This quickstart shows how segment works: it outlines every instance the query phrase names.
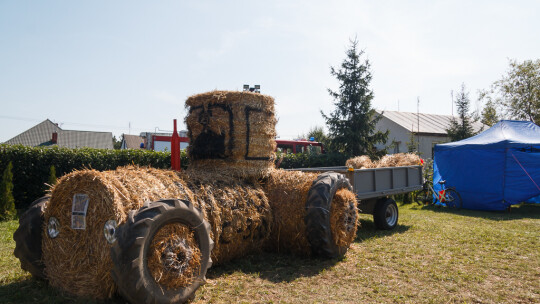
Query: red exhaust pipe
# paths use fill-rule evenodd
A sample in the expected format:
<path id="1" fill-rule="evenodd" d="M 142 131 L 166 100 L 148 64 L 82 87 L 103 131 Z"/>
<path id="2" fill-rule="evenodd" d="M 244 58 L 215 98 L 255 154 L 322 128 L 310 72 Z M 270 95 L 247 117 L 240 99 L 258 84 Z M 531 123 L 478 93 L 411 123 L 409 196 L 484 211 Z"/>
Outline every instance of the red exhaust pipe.
<path id="1" fill-rule="evenodd" d="M 173 131 L 171 142 L 171 166 L 172 170 L 179 171 L 181 170 L 180 147 L 180 138 L 177 131 L 177 121 L 175 118 L 173 121 L 174 126 Z"/>

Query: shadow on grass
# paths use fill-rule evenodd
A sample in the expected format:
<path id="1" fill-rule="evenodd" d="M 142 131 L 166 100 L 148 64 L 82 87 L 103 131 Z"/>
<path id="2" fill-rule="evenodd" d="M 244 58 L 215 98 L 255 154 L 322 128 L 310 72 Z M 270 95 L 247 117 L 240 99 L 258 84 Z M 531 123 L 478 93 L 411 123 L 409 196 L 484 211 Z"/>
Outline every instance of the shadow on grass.
<path id="1" fill-rule="evenodd" d="M 0 302 L 3 303 L 97 303 L 114 303 L 118 304 L 123 303 L 127 302 L 118 296 L 114 298 L 104 301 L 100 301 L 93 299 L 84 298 L 63 294 L 57 290 L 49 286 L 47 282 L 33 279 L 27 279 L 27 280 L 11 283 L 4 285 L 0 285 Z"/>
<path id="2" fill-rule="evenodd" d="M 483 218 L 488 220 L 501 221 L 508 221 L 522 219 L 540 219 L 540 204 L 521 204 L 517 205 L 513 205 L 509 210 L 501 211 L 487 211 L 471 210 L 463 209 L 459 210 L 447 208 L 442 207 L 430 206 L 419 207 L 420 209 L 435 212 L 439 212 L 455 214 L 472 217 Z"/>
<path id="3" fill-rule="evenodd" d="M 374 223 L 372 220 L 360 219 L 359 222 L 360 224 L 355 241 L 356 242 L 360 242 L 372 239 L 390 236 L 395 234 L 399 234 L 404 233 L 409 230 L 411 226 L 398 224 L 394 229 L 390 230 L 380 230 L 376 228 Z"/>
<path id="4" fill-rule="evenodd" d="M 286 282 L 290 282 L 298 278 L 315 276 L 337 264 L 341 259 L 331 259 L 301 258 L 289 254 L 271 253 L 266 252 L 256 255 L 252 255 L 242 258 L 234 260 L 225 264 L 210 268 L 206 276 L 211 279 L 215 279 L 225 275 L 229 275 L 238 272 L 249 274 L 255 274 L 259 277 L 275 283 Z"/>

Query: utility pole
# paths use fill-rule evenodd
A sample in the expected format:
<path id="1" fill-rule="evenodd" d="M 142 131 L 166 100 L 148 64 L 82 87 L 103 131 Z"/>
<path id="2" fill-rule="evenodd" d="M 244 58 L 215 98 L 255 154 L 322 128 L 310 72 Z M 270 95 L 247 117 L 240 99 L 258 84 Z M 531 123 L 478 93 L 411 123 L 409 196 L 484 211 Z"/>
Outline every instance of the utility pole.
<path id="1" fill-rule="evenodd" d="M 452 116 L 454 116 L 453 109 L 453 103 L 454 105 L 453 97 L 453 90 L 451 90 L 451 102 Z"/>
<path id="2" fill-rule="evenodd" d="M 419 149 L 419 133 L 420 121 L 419 112 L 419 108 L 420 100 L 418 95 L 417 100 L 417 151 L 420 152 Z"/>

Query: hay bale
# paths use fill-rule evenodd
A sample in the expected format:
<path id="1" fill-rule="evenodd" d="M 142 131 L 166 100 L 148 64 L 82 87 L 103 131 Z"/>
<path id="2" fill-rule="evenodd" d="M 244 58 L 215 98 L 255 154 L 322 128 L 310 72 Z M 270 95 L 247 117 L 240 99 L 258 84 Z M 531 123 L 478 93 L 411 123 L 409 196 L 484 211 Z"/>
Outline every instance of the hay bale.
<path id="1" fill-rule="evenodd" d="M 200 94 L 189 97 L 186 102 L 189 113 L 185 120 L 187 126 L 190 143 L 187 149 L 191 168 L 221 174 L 226 174 L 237 177 L 262 177 L 267 176 L 275 158 L 275 124 L 274 101 L 272 97 L 250 92 L 214 91 Z"/>
<path id="2" fill-rule="evenodd" d="M 421 160 L 419 156 L 413 153 L 399 153 L 393 154 L 383 156 L 376 164 L 376 168 L 385 167 L 397 167 L 404 166 L 421 165 Z"/>
<path id="3" fill-rule="evenodd" d="M 188 186 L 193 193 L 194 198 L 205 210 L 205 218 L 212 227 L 212 235 L 215 245 L 212 255 L 214 264 L 219 264 L 244 255 L 260 251 L 267 240 L 272 229 L 272 212 L 267 197 L 259 184 L 237 179 L 229 176 L 219 176 L 191 169 L 179 174 L 182 178 L 188 182 Z"/>
<path id="4" fill-rule="evenodd" d="M 376 163 L 372 162 L 368 155 L 361 155 L 363 156 L 358 156 L 347 160 L 345 165 L 349 168 L 357 169 L 361 169 L 376 168 Z"/>
<path id="5" fill-rule="evenodd" d="M 44 230 L 43 243 L 43 257 L 46 275 L 51 285 L 72 294 L 100 299 L 109 298 L 114 294 L 116 287 L 110 273 L 112 266 L 112 261 L 109 253 L 111 246 L 106 240 L 103 233 L 105 222 L 109 220 L 114 220 L 119 224 L 123 224 L 127 220 L 127 211 L 139 209 L 145 201 L 152 201 L 164 197 L 174 197 L 182 199 L 190 199 L 189 193 L 181 193 L 177 187 L 168 187 L 151 173 L 157 170 L 129 167 L 111 171 L 101 172 L 94 170 L 76 171 L 61 178 L 52 190 L 51 197 L 44 215 L 46 224 L 51 216 L 57 218 L 61 224 L 59 237 L 51 239 Z M 84 218 L 85 229 L 73 229 L 72 224 L 72 202 L 76 194 L 87 194 L 88 202 L 87 212 Z"/>
<path id="6" fill-rule="evenodd" d="M 215 262 L 220 263 L 259 250 L 269 235 L 272 221 L 271 211 L 264 193 L 260 185 L 225 177 L 218 179 L 214 176 L 194 171 L 176 173 L 172 171 L 133 167 L 129 166 L 112 171 L 101 172 L 93 170 L 76 171 L 61 178 L 52 190 L 52 194 L 44 215 L 46 224 L 52 216 L 60 221 L 60 235 L 52 240 L 44 230 L 43 243 L 43 258 L 46 275 L 51 285 L 71 294 L 99 299 L 110 298 L 116 290 L 116 286 L 110 274 L 112 263 L 110 252 L 111 245 L 106 240 L 103 233 L 105 223 L 109 220 L 114 220 L 120 225 L 126 222 L 128 210 L 138 210 L 146 201 L 156 201 L 162 198 L 173 198 L 189 200 L 202 211 L 204 217 L 212 227 L 211 238 L 216 242 L 211 256 Z M 184 267 L 182 276 L 176 275 L 162 263 L 167 260 L 154 259 L 150 267 L 155 279 L 172 288 L 186 284 L 197 275 L 194 271 L 197 265 L 196 251 L 191 263 Z M 151 248 L 155 251 L 177 251 L 196 250 L 192 242 L 192 235 L 184 231 L 173 237 L 170 231 L 177 231 L 171 228 L 160 234 Z M 76 194 L 85 194 L 88 199 L 87 212 L 80 222 L 85 224 L 85 229 L 75 229 L 71 226 L 72 220 L 72 202 Z M 184 244 L 183 249 L 179 242 Z"/>
<path id="7" fill-rule="evenodd" d="M 309 190 L 313 182 L 318 175 L 314 173 L 306 173 L 298 171 L 288 171 L 277 169 L 272 170 L 268 178 L 264 183 L 264 189 L 273 213 L 273 228 L 268 243 L 266 247 L 270 250 L 281 252 L 289 252 L 304 256 L 309 256 L 311 252 L 310 246 L 305 233 L 306 229 L 304 218 L 306 214 L 305 207 Z"/>
<path id="8" fill-rule="evenodd" d="M 274 221 L 267 248 L 280 252 L 289 252 L 303 256 L 310 256 L 313 251 L 307 238 L 305 221 L 306 213 L 306 205 L 309 191 L 318 175 L 314 173 L 308 173 L 296 171 L 273 170 L 263 185 L 273 212 Z M 330 211 L 330 227 L 335 246 L 348 248 L 356 236 L 358 213 L 356 206 L 356 197 L 350 190 L 343 188 L 338 190 L 332 199 Z"/>

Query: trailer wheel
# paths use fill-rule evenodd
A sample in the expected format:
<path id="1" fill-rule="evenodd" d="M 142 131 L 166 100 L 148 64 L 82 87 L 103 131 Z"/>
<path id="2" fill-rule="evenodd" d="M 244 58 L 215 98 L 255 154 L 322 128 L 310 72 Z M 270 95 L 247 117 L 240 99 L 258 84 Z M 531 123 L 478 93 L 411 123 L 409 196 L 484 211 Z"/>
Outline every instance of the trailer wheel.
<path id="1" fill-rule="evenodd" d="M 319 175 L 312 185 L 308 193 L 308 198 L 306 204 L 306 215 L 304 219 L 306 227 L 306 235 L 311 247 L 312 255 L 328 258 L 333 258 L 341 256 L 345 254 L 348 248 L 344 247 L 340 247 L 336 245 L 333 239 L 331 230 L 330 219 L 331 202 L 337 190 L 344 188 L 352 189 L 350 182 L 344 175 L 333 172 L 326 172 Z"/>
<path id="2" fill-rule="evenodd" d="M 197 289 L 205 282 L 205 275 L 212 262 L 210 257 L 214 244 L 210 237 L 210 225 L 204 219 L 202 215 L 190 202 L 181 200 L 162 200 L 157 202 L 147 203 L 137 211 L 130 211 L 128 221 L 118 228 L 116 235 L 117 239 L 111 250 L 111 254 L 113 262 L 112 276 L 118 286 L 119 293 L 131 303 L 183 303 L 193 298 Z M 193 274 L 193 278 L 186 286 L 174 287 L 157 282 L 148 266 L 148 259 L 153 253 L 149 250 L 154 243 L 152 242 L 162 228 L 170 224 L 179 224 L 193 232 L 197 249 L 200 253 L 200 258 L 195 265 L 199 265 Z M 178 253 L 173 250 L 162 254 L 161 256 L 171 259 L 165 267 L 171 267 L 175 262 L 179 273 L 186 270 L 177 262 L 190 262 L 185 254 Z M 186 246 L 185 240 L 181 240 L 174 246 Z"/>
<path id="3" fill-rule="evenodd" d="M 14 254 L 20 261 L 22 269 L 31 273 L 34 278 L 45 279 L 44 271 L 44 266 L 42 260 L 42 239 L 44 216 L 45 204 L 50 199 L 49 195 L 36 200 L 30 205 L 29 209 L 22 214 L 19 220 L 19 226 L 14 233 L 13 238 L 16 244 Z"/>
<path id="4" fill-rule="evenodd" d="M 375 226 L 379 229 L 386 230 L 392 230 L 397 226 L 399 215 L 398 209 L 397 205 L 393 199 L 389 198 L 385 198 L 378 201 L 375 207 L 373 215 L 374 222 Z"/>

